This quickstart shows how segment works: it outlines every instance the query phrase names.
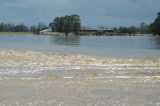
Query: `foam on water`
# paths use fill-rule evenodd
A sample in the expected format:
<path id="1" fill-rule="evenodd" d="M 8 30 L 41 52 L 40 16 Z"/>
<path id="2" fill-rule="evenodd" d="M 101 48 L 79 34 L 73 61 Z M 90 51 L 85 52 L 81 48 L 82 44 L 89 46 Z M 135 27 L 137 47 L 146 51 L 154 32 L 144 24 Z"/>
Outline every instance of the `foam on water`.
<path id="1" fill-rule="evenodd" d="M 145 59 L 141 60 L 131 59 L 116 59 L 101 57 L 86 56 L 80 55 L 75 55 L 55 54 L 38 52 L 28 51 L 3 50 L 0 50 L 0 58 L 4 60 L 0 62 L 0 77 L 28 77 L 32 76 L 33 77 L 35 76 L 46 77 L 48 76 L 52 78 L 56 77 L 61 78 L 68 78 L 72 77 L 76 78 L 83 77 L 104 78 L 110 78 L 108 77 L 119 78 L 117 77 L 120 76 L 126 76 L 124 77 L 119 77 L 120 78 L 126 78 L 131 76 L 135 77 L 136 76 L 148 76 L 159 75 L 160 71 L 160 61 L 159 59 L 153 60 L 149 60 Z"/>
<path id="2" fill-rule="evenodd" d="M 78 66 L 72 65 L 74 66 L 69 65 L 69 66 L 67 65 L 63 66 L 47 67 L 30 67 L 28 68 L 24 67 L 26 68 L 20 67 L 21 68 L 16 67 L 12 68 L 6 68 L 0 69 L 0 75 L 7 75 L 11 74 L 15 75 L 20 73 L 27 74 L 41 73 L 48 70 L 54 70 L 52 71 L 57 70 L 62 71 L 67 70 L 65 71 L 70 70 L 76 70 L 74 71 L 79 70 L 77 71 L 86 70 L 93 70 L 91 69 L 98 70 L 102 70 L 113 73 L 118 70 L 159 70 L 160 68 L 159 66 L 153 65 L 134 65 L 126 64 L 124 65 L 112 64 L 110 65 L 82 65 Z M 108 71 L 111 70 L 113 71 Z"/>

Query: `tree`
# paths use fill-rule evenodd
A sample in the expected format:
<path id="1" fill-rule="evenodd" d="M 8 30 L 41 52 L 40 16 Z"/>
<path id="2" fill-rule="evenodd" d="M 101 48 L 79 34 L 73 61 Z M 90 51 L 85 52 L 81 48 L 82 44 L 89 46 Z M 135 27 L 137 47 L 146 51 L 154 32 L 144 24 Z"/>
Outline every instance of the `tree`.
<path id="1" fill-rule="evenodd" d="M 117 32 L 118 30 L 115 26 L 113 29 L 114 32 Z"/>
<path id="2" fill-rule="evenodd" d="M 126 32 L 124 32 L 129 34 L 129 35 L 137 33 L 135 31 L 135 30 L 134 26 L 130 26 L 132 27 L 126 27 Z"/>
<path id="3" fill-rule="evenodd" d="M 55 31 L 55 27 L 54 22 L 50 22 L 52 23 L 49 23 L 49 27 L 53 30 L 51 31 Z"/>
<path id="4" fill-rule="evenodd" d="M 0 26 L 0 31 L 7 32 L 9 29 L 7 24 L 1 23 Z"/>
<path id="5" fill-rule="evenodd" d="M 28 32 L 29 30 L 29 28 L 23 24 L 16 25 L 16 26 L 13 24 L 9 24 L 1 23 L 0 26 L 0 31 L 5 32 Z"/>
<path id="6" fill-rule="evenodd" d="M 30 31 L 36 34 L 40 33 L 39 32 L 39 28 L 38 30 L 37 26 L 31 26 L 30 29 Z"/>
<path id="7" fill-rule="evenodd" d="M 13 24 L 8 24 L 8 26 L 9 30 L 7 31 L 11 32 L 15 32 L 15 25 Z"/>
<path id="8" fill-rule="evenodd" d="M 43 30 L 48 28 L 44 22 L 39 22 L 38 26 L 37 27 L 39 31 Z"/>
<path id="9" fill-rule="evenodd" d="M 80 17 L 77 15 L 73 15 L 71 16 L 73 19 L 73 30 L 76 35 L 78 35 L 78 33 L 81 28 Z"/>
<path id="10" fill-rule="evenodd" d="M 123 27 L 119 27 L 118 32 L 121 33 L 128 33 L 128 29 L 129 28 L 125 27 L 121 26 Z"/>
<path id="11" fill-rule="evenodd" d="M 30 27 L 30 31 L 36 34 L 40 34 L 38 33 L 43 30 L 48 29 L 48 25 L 47 27 L 46 24 L 43 22 L 39 22 L 38 25 L 34 26 L 32 26 Z"/>
<path id="12" fill-rule="evenodd" d="M 160 37 L 160 12 L 158 12 L 157 15 L 157 17 L 154 21 L 150 26 L 151 32 L 155 35 L 159 35 Z"/>
<path id="13" fill-rule="evenodd" d="M 65 32 L 66 35 L 68 35 L 68 33 L 72 32 L 77 35 L 78 35 L 78 33 L 81 27 L 80 18 L 78 15 L 65 15 L 67 16 L 57 17 L 53 20 L 54 21 L 50 23 L 49 26 L 52 30 L 53 31 L 61 32 Z"/>
<path id="14" fill-rule="evenodd" d="M 129 30 L 131 34 L 136 34 L 138 32 L 138 28 L 134 26 L 130 26 L 129 29 Z"/>
<path id="15" fill-rule="evenodd" d="M 140 22 L 140 27 L 139 30 L 140 28 L 140 33 L 143 34 L 144 34 L 145 24 L 143 21 L 141 24 Z"/>
<path id="16" fill-rule="evenodd" d="M 15 31 L 18 32 L 28 32 L 29 30 L 29 28 L 23 24 L 20 24 L 15 26 Z"/>
<path id="17" fill-rule="evenodd" d="M 139 32 L 142 34 L 151 32 L 150 31 L 150 29 L 148 25 L 143 22 L 141 24 L 140 22 Z"/>

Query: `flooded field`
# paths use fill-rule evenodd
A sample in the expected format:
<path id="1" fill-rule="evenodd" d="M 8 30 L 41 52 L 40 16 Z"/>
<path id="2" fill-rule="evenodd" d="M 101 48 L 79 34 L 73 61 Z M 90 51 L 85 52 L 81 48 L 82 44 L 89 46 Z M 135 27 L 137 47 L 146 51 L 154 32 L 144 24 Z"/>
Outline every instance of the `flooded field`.
<path id="1" fill-rule="evenodd" d="M 103 57 L 94 56 L 74 55 L 69 54 L 49 53 L 38 52 L 28 51 L 20 51 L 12 50 L 0 49 L 0 101 L 0 106 L 60 106 L 108 106 L 112 105 L 129 106 L 141 106 L 145 105 L 152 106 L 160 106 L 160 58 L 154 59 L 119 59 Z"/>
<path id="2" fill-rule="evenodd" d="M 0 48 L 10 49 L 21 50 L 30 50 L 44 52 L 61 53 L 74 54 L 78 54 L 98 56 L 102 56 L 116 58 L 155 58 L 160 57 L 160 37 L 153 37 L 153 36 L 149 34 L 147 35 L 128 36 L 122 35 L 124 36 L 92 36 L 94 35 L 88 36 L 58 36 L 30 35 L 1 35 L 0 38 Z"/>

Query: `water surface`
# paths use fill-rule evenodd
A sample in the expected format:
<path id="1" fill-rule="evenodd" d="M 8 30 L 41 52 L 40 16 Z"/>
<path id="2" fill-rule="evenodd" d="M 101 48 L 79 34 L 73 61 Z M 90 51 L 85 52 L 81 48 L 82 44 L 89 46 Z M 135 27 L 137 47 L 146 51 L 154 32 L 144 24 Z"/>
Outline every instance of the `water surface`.
<path id="1" fill-rule="evenodd" d="M 160 38 L 156 38 L 150 35 L 140 36 L 67 36 L 69 37 L 63 36 L 54 36 L 34 35 L 1 35 L 0 38 L 0 48 L 14 49 L 21 50 L 29 50 L 40 51 L 62 53 L 76 54 L 93 55 L 103 56 L 121 58 L 149 58 L 160 57 Z"/>
<path id="2" fill-rule="evenodd" d="M 128 106 L 132 105 L 141 106 L 160 106 L 160 59 L 114 59 L 110 58 L 86 56 L 78 55 L 73 55 L 57 54 L 38 52 L 28 51 L 6 50 L 0 49 L 0 91 L 1 89 L 0 98 L 0 106 L 52 106 L 56 105 L 65 106 L 67 105 L 72 106 L 79 106 L 92 105 L 102 106 L 113 105 Z M 138 51 L 159 51 L 157 43 L 154 44 L 152 40 L 154 38 L 146 37 L 99 37 L 62 37 L 40 36 L 1 36 L 1 42 L 0 44 L 2 48 L 21 49 L 19 50 L 28 49 L 42 51 L 62 52 L 77 53 L 83 53 L 85 54 L 90 53 L 96 55 L 103 55 L 103 50 L 106 56 L 109 56 L 108 49 L 111 53 L 110 56 L 120 56 L 119 52 L 125 53 L 121 55 L 123 56 L 127 53 L 129 57 L 133 55 L 123 51 L 133 50 L 132 54 L 137 54 L 135 56 L 140 56 Z M 155 55 L 154 52 L 149 52 L 150 56 Z M 111 50 L 120 51 L 113 54 Z M 144 56 L 148 53 L 143 52 Z M 134 42 L 138 42 L 134 45 L 132 43 Z M 123 42 L 128 42 L 128 46 L 127 44 Z M 137 45 L 141 44 L 141 46 Z"/>

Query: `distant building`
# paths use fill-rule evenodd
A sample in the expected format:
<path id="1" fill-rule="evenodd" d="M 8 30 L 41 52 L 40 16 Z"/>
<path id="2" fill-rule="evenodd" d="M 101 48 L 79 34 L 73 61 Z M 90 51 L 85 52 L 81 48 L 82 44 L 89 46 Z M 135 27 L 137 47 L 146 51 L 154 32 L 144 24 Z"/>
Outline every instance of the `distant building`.
<path id="1" fill-rule="evenodd" d="M 83 28 L 79 31 L 79 35 L 115 35 L 116 33 L 111 29 L 97 29 L 87 28 Z M 49 28 L 50 29 L 47 29 L 40 31 L 40 34 L 45 35 L 54 35 L 54 34 L 58 35 L 61 33 L 55 32 L 51 32 L 53 31 Z"/>
<path id="2" fill-rule="evenodd" d="M 101 35 L 114 32 L 112 29 L 96 29 L 86 28 L 82 28 L 79 33 L 81 35 Z"/>
<path id="3" fill-rule="evenodd" d="M 53 31 L 49 28 L 41 31 L 40 30 L 40 34 L 46 34 L 46 32 L 51 32 Z"/>

